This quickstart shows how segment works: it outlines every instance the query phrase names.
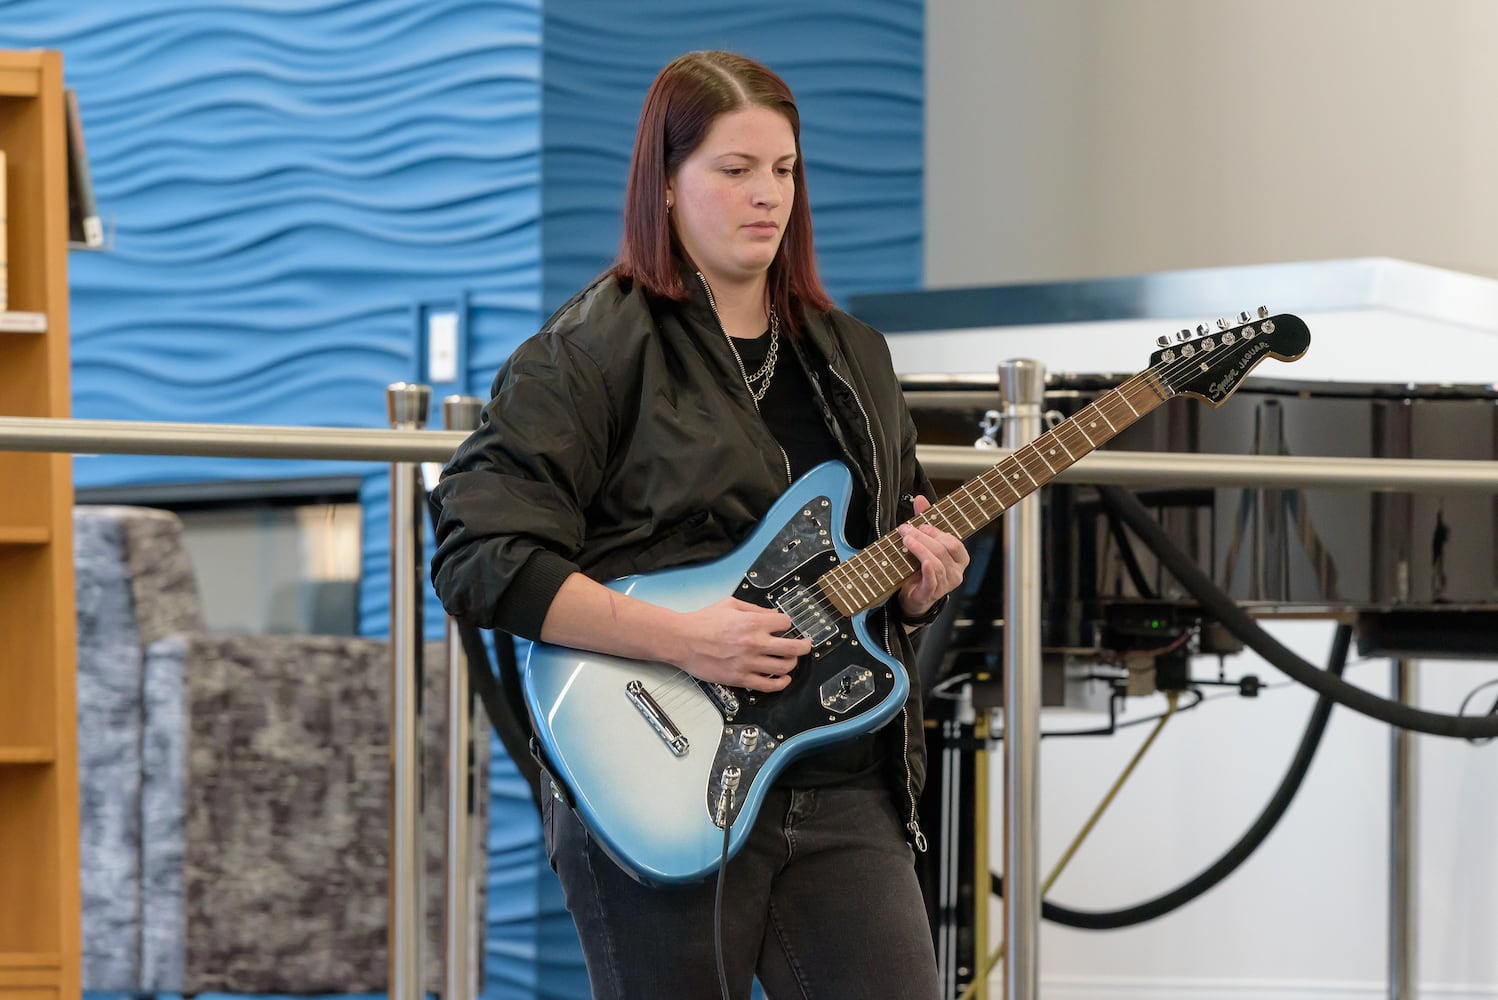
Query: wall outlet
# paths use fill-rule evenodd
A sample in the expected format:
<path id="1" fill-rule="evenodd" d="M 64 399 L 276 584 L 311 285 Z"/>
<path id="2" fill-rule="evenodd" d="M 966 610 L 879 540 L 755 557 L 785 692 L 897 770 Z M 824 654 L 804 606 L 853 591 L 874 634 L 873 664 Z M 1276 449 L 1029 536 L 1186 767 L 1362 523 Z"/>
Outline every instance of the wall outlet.
<path id="1" fill-rule="evenodd" d="M 427 318 L 427 382 L 440 385 L 458 382 L 458 346 L 459 318 L 457 312 L 430 312 Z"/>

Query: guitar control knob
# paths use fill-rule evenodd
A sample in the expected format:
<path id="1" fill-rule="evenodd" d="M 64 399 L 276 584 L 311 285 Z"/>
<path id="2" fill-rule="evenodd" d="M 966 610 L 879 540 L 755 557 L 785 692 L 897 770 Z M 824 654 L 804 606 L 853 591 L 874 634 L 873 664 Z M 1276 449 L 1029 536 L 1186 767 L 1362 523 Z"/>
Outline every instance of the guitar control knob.
<path id="1" fill-rule="evenodd" d="M 745 752 L 753 752 L 758 744 L 760 733 L 758 726 L 746 726 L 740 731 L 739 738 L 740 748 Z"/>
<path id="2" fill-rule="evenodd" d="M 1269 317 L 1269 310 L 1267 306 L 1260 305 L 1257 309 L 1257 314 L 1258 318 L 1263 319 Z"/>
<path id="3" fill-rule="evenodd" d="M 1157 338 L 1156 342 L 1157 346 L 1164 348 L 1170 346 L 1171 340 L 1168 335 L 1162 335 Z"/>

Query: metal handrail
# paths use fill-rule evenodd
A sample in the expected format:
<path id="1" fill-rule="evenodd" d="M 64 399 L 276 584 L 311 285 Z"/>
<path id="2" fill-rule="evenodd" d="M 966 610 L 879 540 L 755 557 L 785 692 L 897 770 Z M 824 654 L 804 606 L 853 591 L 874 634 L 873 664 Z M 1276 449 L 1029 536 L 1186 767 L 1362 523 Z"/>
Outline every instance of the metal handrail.
<path id="1" fill-rule="evenodd" d="M 426 430 L 417 432 L 354 428 L 0 417 L 0 451 L 131 454 L 385 462 L 446 461 L 467 435 L 461 432 Z M 1134 486 L 1151 485 L 1240 486 L 1360 489 L 1384 492 L 1440 490 L 1498 492 L 1498 461 L 1319 457 L 1108 451 L 1095 452 L 1055 477 L 1056 481 Z M 922 444 L 917 453 L 928 473 L 940 477 L 968 477 L 982 472 L 1008 455 L 1008 450 Z"/>

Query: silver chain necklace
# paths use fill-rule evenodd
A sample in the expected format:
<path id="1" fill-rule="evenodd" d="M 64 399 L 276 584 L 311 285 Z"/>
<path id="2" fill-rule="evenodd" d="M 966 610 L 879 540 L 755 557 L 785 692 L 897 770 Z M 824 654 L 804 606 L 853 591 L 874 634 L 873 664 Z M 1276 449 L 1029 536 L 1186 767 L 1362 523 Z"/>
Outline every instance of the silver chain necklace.
<path id="1" fill-rule="evenodd" d="M 779 325 L 777 315 L 772 305 L 769 311 L 770 342 L 765 361 L 754 374 L 745 376 L 746 387 L 749 389 L 756 404 L 760 403 L 771 385 L 778 357 L 778 347 Z M 730 342 L 737 357 L 738 350 L 731 337 Z M 740 366 L 742 370 L 742 357 L 739 356 Z M 757 382 L 761 382 L 758 388 L 753 385 Z"/>

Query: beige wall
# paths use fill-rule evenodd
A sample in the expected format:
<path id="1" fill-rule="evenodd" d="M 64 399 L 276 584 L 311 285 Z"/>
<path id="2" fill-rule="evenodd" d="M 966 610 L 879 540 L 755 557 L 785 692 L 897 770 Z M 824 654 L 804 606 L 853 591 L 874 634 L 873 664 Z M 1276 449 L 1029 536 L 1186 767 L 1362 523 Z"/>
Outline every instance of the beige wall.
<path id="1" fill-rule="evenodd" d="M 926 285 L 932 287 L 1145 272 L 1177 268 L 1325 258 L 1388 256 L 1498 277 L 1498 3 L 1481 0 L 930 0 L 927 9 Z"/>

